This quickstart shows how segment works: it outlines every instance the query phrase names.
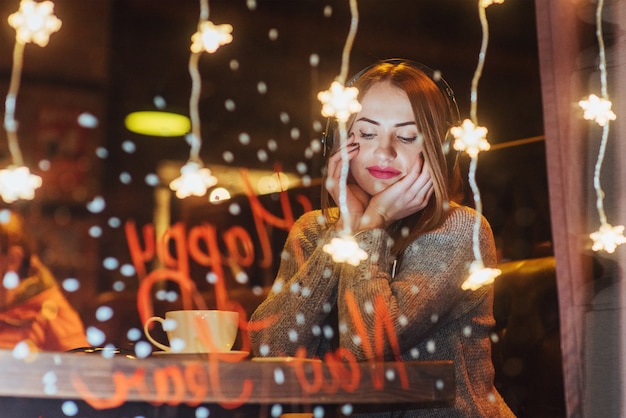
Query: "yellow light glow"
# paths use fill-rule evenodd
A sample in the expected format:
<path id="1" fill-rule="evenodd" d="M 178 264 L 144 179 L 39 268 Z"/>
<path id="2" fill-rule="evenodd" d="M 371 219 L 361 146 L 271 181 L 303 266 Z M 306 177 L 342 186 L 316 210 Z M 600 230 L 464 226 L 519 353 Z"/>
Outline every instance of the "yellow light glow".
<path id="1" fill-rule="evenodd" d="M 11 203 L 19 199 L 30 200 L 34 198 L 35 189 L 39 188 L 42 184 L 42 180 L 41 177 L 30 173 L 30 170 L 25 166 L 21 166 L 17 167 L 13 166 L 0 170 L 0 196 L 6 203 Z"/>
<path id="2" fill-rule="evenodd" d="M 579 101 L 579 105 L 584 111 L 583 115 L 584 119 L 595 121 L 598 125 L 603 126 L 608 122 L 616 119 L 616 115 L 612 110 L 612 102 L 609 100 L 601 98 L 593 94 L 590 94 L 587 100 L 583 100 Z"/>
<path id="3" fill-rule="evenodd" d="M 345 262 L 354 266 L 356 266 L 362 261 L 366 260 L 368 256 L 364 250 L 360 248 L 354 238 L 348 235 L 340 238 L 333 238 L 330 244 L 326 244 L 322 247 L 324 251 L 332 256 L 333 261 L 338 262 Z"/>
<path id="4" fill-rule="evenodd" d="M 288 177 L 285 173 L 279 172 L 269 176 L 264 176 L 260 178 L 257 183 L 257 191 L 261 194 L 277 193 L 289 189 L 289 184 L 290 182 Z"/>
<path id="5" fill-rule="evenodd" d="M 16 30 L 16 38 L 18 42 L 23 44 L 32 42 L 42 47 L 47 45 L 51 34 L 59 30 L 61 26 L 61 21 L 53 14 L 54 4 L 50 1 L 44 1 L 39 3 L 29 0 L 22 0 L 18 11 L 10 15 L 8 18 L 9 25 Z"/>
<path id="6" fill-rule="evenodd" d="M 230 192 L 226 189 L 222 187 L 218 187 L 211 191 L 210 195 L 209 196 L 209 201 L 213 203 L 217 203 L 225 200 L 229 200 L 231 197 Z"/>
<path id="7" fill-rule="evenodd" d="M 593 240 L 592 251 L 599 251 L 603 250 L 612 254 L 619 245 L 626 243 L 626 238 L 623 234 L 624 230 L 624 225 L 619 225 L 614 227 L 607 223 L 605 223 L 600 226 L 599 230 L 590 234 L 590 238 Z"/>
<path id="8" fill-rule="evenodd" d="M 490 147 L 490 143 L 486 140 L 487 128 L 479 126 L 475 126 L 473 122 L 469 119 L 465 119 L 461 126 L 456 126 L 451 128 L 451 132 L 455 139 L 454 146 L 455 149 L 461 151 L 465 151 L 470 157 L 475 158 L 480 151 L 487 151 Z"/>
<path id="9" fill-rule="evenodd" d="M 489 268 L 485 268 L 481 260 L 474 260 L 470 266 L 470 274 L 466 281 L 461 286 L 463 290 L 476 290 L 485 285 L 493 283 L 496 277 L 497 277 L 501 274 L 501 270 L 497 269 Z"/>
<path id="10" fill-rule="evenodd" d="M 334 117 L 343 122 L 347 121 L 350 115 L 360 111 L 362 107 L 361 106 L 357 99 L 358 93 L 358 89 L 354 87 L 346 87 L 335 80 L 331 85 L 330 89 L 325 91 L 319 92 L 317 97 L 321 101 L 323 106 L 321 112 L 324 117 Z"/>
<path id="11" fill-rule="evenodd" d="M 180 169 L 181 175 L 175 179 L 170 184 L 170 188 L 175 191 L 178 198 L 185 198 L 193 195 L 196 196 L 202 196 L 206 194 L 207 189 L 217 184 L 217 178 L 211 174 L 211 171 L 207 168 L 202 168 L 199 163 L 189 162 Z"/>
<path id="12" fill-rule="evenodd" d="M 505 0 L 482 0 L 482 7 L 486 8 L 491 5 L 494 4 L 500 4 L 504 3 Z"/>
<path id="13" fill-rule="evenodd" d="M 189 132 L 191 127 L 190 119 L 186 116 L 174 113 L 158 111 L 139 111 L 128 114 L 124 122 L 127 129 L 132 132 L 143 135 L 165 137 L 173 137 L 182 136 Z"/>
<path id="14" fill-rule="evenodd" d="M 229 24 L 215 25 L 210 21 L 204 21 L 199 24 L 199 30 L 193 34 L 191 40 L 192 40 L 191 51 L 195 53 L 205 51 L 211 53 L 215 52 L 220 46 L 225 45 L 231 42 L 233 38 L 231 34 L 233 27 Z"/>

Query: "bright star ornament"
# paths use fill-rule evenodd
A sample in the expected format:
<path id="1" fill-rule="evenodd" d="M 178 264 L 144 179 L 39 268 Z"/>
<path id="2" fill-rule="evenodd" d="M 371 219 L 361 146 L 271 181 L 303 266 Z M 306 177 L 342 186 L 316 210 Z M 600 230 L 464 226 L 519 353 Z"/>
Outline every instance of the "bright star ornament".
<path id="1" fill-rule="evenodd" d="M 591 94 L 588 99 L 579 101 L 579 106 L 584 110 L 583 116 L 585 120 L 593 120 L 601 126 L 605 126 L 607 122 L 611 121 L 616 119 L 616 114 L 611 110 L 612 106 L 612 102 L 609 100 L 601 98 L 593 94 Z"/>
<path id="2" fill-rule="evenodd" d="M 476 290 L 485 285 L 493 283 L 496 277 L 497 277 L 501 274 L 501 270 L 497 269 L 489 268 L 484 267 L 483 261 L 478 260 L 474 260 L 470 266 L 470 276 L 466 280 L 461 286 L 463 290 Z"/>
<path id="3" fill-rule="evenodd" d="M 465 119 L 461 126 L 456 126 L 451 128 L 451 132 L 455 139 L 454 145 L 454 149 L 461 151 L 465 151 L 470 157 L 475 158 L 480 151 L 485 151 L 489 150 L 490 146 L 489 142 L 486 140 L 487 128 L 479 126 L 475 126 L 473 122 L 469 119 Z"/>
<path id="4" fill-rule="evenodd" d="M 225 45 L 231 42 L 233 38 L 231 34 L 233 27 L 229 24 L 216 25 L 209 21 L 204 21 L 199 24 L 198 31 L 192 35 L 191 41 L 192 39 L 191 51 L 195 53 L 205 51 L 213 54 L 220 46 Z"/>
<path id="5" fill-rule="evenodd" d="M 593 240 L 592 251 L 599 251 L 604 250 L 608 253 L 613 253 L 619 245 L 626 243 L 626 238 L 623 234 L 624 230 L 624 225 L 619 225 L 614 227 L 607 223 L 605 223 L 600 226 L 599 230 L 590 234 L 590 238 Z"/>
<path id="6" fill-rule="evenodd" d="M 0 170 L 0 197 L 7 203 L 12 203 L 19 199 L 30 200 L 34 199 L 35 190 L 42 185 L 42 181 L 41 177 L 30 173 L 30 170 L 25 166 L 20 166 L 18 167 L 12 166 L 5 169 Z"/>
<path id="7" fill-rule="evenodd" d="M 366 260 L 368 256 L 366 252 L 358 246 L 358 243 L 350 236 L 344 236 L 340 238 L 333 238 L 330 244 L 326 244 L 322 247 L 324 251 L 332 256 L 333 261 L 338 262 L 345 262 L 354 266 L 356 266 L 362 261 Z"/>
<path id="8" fill-rule="evenodd" d="M 201 196 L 205 195 L 208 189 L 216 184 L 217 184 L 217 178 L 211 174 L 210 169 L 201 167 L 197 162 L 188 162 L 180 169 L 181 175 L 175 179 L 170 184 L 170 188 L 175 191 L 178 198 L 185 198 L 193 195 L 196 196 Z"/>
<path id="9" fill-rule="evenodd" d="M 50 1 L 44 1 L 39 3 L 29 0 L 22 0 L 18 11 L 10 15 L 8 18 L 9 25 L 16 30 L 16 38 L 17 42 L 24 44 L 32 42 L 42 47 L 47 45 L 51 34 L 59 30 L 61 26 L 61 21 L 53 14 L 54 4 Z"/>
<path id="10" fill-rule="evenodd" d="M 325 91 L 319 92 L 317 97 L 321 102 L 323 106 L 321 112 L 324 117 L 333 117 L 342 122 L 347 121 L 351 114 L 359 112 L 362 108 L 357 99 L 358 93 L 358 89 L 354 87 L 346 87 L 335 80 L 331 85 L 330 89 Z"/>

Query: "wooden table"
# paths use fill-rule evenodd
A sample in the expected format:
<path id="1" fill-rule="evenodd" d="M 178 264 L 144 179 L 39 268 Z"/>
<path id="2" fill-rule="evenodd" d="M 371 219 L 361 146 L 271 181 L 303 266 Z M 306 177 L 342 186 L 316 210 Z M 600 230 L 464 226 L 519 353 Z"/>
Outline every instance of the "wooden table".
<path id="1" fill-rule="evenodd" d="M 134 359 L 121 356 L 106 358 L 99 354 L 47 353 L 36 353 L 25 359 L 16 359 L 11 351 L 0 350 L 0 397 L 15 399 L 29 398 L 83 401 L 98 411 L 119 407 L 129 402 L 141 402 L 156 406 L 216 404 L 231 411 L 248 404 L 284 404 L 297 405 L 340 404 L 423 403 L 426 408 L 429 404 L 451 401 L 454 397 L 454 370 L 451 362 L 374 362 L 352 363 L 300 361 L 256 361 L 228 356 L 154 356 L 143 359 Z"/>

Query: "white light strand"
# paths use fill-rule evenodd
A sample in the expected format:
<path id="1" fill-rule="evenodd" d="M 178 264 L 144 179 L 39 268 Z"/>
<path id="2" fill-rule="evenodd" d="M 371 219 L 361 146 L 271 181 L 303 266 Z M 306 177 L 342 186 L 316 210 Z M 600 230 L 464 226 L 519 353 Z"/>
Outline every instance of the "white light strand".
<path id="1" fill-rule="evenodd" d="M 189 103 L 191 127 L 191 132 L 186 135 L 186 140 L 190 147 L 190 155 L 188 161 L 181 169 L 181 176 L 173 180 L 170 184 L 170 188 L 175 191 L 177 197 L 182 198 L 194 195 L 203 196 L 209 188 L 217 184 L 217 178 L 211 174 L 210 169 L 204 167 L 200 155 L 200 150 L 202 145 L 200 116 L 199 115 L 199 103 L 202 81 L 198 66 L 199 59 L 203 52 L 214 53 L 219 47 L 232 41 L 232 26 L 227 24 L 221 25 L 216 25 L 209 21 L 209 7 L 208 0 L 200 0 L 200 15 L 197 30 L 192 36 L 191 52 L 188 65 L 188 69 L 192 82 L 192 86 Z"/>
<path id="2" fill-rule="evenodd" d="M 41 177 L 30 173 L 29 169 L 25 166 L 19 144 L 18 133 L 18 123 L 15 117 L 16 109 L 16 103 L 20 85 L 23 64 L 25 44 L 31 42 L 43 47 L 48 44 L 50 35 L 60 29 L 61 21 L 53 14 L 54 4 L 49 1 L 38 3 L 31 0 L 22 0 L 18 11 L 8 17 L 8 24 L 16 30 L 16 40 L 13 53 L 13 62 L 10 83 L 5 102 L 4 126 L 7 136 L 8 147 L 13 163 L 5 169 L 0 170 L 0 195 L 5 202 L 10 203 L 20 199 L 32 200 L 36 189 L 42 185 Z"/>
<path id="3" fill-rule="evenodd" d="M 357 0 L 350 0 L 351 21 L 350 27 L 342 53 L 340 73 L 329 90 L 319 93 L 318 98 L 323 103 L 322 115 L 328 117 L 334 117 L 338 119 L 339 139 L 339 149 L 341 153 L 341 168 L 339 184 L 339 204 L 340 216 L 343 222 L 341 236 L 332 240 L 331 244 L 327 244 L 323 247 L 324 251 L 330 254 L 335 262 L 346 262 L 353 265 L 357 265 L 362 261 L 367 259 L 367 253 L 359 247 L 352 235 L 351 219 L 347 205 L 347 181 L 349 170 L 348 150 L 346 146 L 347 140 L 347 130 L 346 123 L 350 115 L 361 110 L 361 105 L 357 102 L 358 89 L 351 87 L 345 87 L 349 66 L 349 60 L 351 51 L 358 28 L 359 18 Z"/>
<path id="4" fill-rule="evenodd" d="M 592 247 L 593 252 L 602 250 L 612 254 L 619 245 L 626 243 L 626 238 L 623 234 L 624 230 L 624 225 L 613 226 L 608 223 L 603 203 L 604 195 L 600 181 L 600 175 L 608 141 L 610 120 L 616 120 L 616 115 L 611 111 L 612 104 L 608 96 L 606 58 L 603 36 L 602 23 L 603 0 L 598 0 L 596 11 L 596 33 L 599 49 L 599 64 L 601 87 L 601 98 L 591 94 L 587 100 L 582 100 L 578 103 L 584 111 L 583 118 L 597 122 L 602 128 L 602 137 L 597 160 L 595 165 L 593 182 L 596 193 L 596 205 L 600 221 L 600 228 L 589 235 L 593 242 Z"/>
<path id="5" fill-rule="evenodd" d="M 455 138 L 454 148 L 468 153 L 471 159 L 468 176 L 470 187 L 472 191 L 475 205 L 476 215 L 473 231 L 473 250 L 475 259 L 469 267 L 469 276 L 462 285 L 463 289 L 475 290 L 486 284 L 492 283 L 501 272 L 499 269 L 485 268 L 480 249 L 479 235 L 482 216 L 482 203 L 478 186 L 476 182 L 476 172 L 478 155 L 481 150 L 488 150 L 490 146 L 486 138 L 487 128 L 478 126 L 477 117 L 477 101 L 478 83 L 481 77 L 484 65 L 489 38 L 488 25 L 485 9 L 495 1 L 485 0 L 478 0 L 478 10 L 482 31 L 482 39 L 477 66 L 471 84 L 470 120 L 466 118 L 461 127 L 452 127 L 451 132 Z M 503 1 L 498 0 L 497 3 L 502 3 Z"/>

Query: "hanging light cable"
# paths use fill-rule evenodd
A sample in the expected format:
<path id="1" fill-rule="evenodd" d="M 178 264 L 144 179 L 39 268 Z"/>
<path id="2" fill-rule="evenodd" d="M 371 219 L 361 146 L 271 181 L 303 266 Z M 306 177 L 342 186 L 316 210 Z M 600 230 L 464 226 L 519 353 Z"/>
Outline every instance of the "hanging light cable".
<path id="1" fill-rule="evenodd" d="M 205 195 L 207 190 L 217 184 L 217 178 L 211 174 L 211 170 L 205 167 L 200 157 L 200 151 L 202 143 L 199 110 L 199 101 L 201 89 L 201 77 L 198 67 L 199 58 L 203 52 L 213 53 L 222 45 L 232 42 L 232 26 L 228 24 L 216 25 L 209 21 L 209 7 L 208 0 L 200 0 L 200 16 L 197 30 L 192 37 L 191 52 L 188 67 L 192 82 L 192 88 L 189 102 L 191 125 L 191 132 L 186 135 L 186 140 L 190 147 L 190 153 L 188 161 L 180 170 L 181 176 L 173 180 L 170 184 L 170 188 L 175 191 L 177 197 L 184 198 L 192 195 L 199 196 Z"/>
<path id="2" fill-rule="evenodd" d="M 22 0 L 18 11 L 10 15 L 8 19 L 9 25 L 16 30 L 16 40 L 13 53 L 13 62 L 9 87 L 5 102 L 4 127 L 7 135 L 8 147 L 13 163 L 5 169 L 0 170 L 0 195 L 5 202 L 10 203 L 20 199 L 33 200 L 35 191 L 42 183 L 41 177 L 30 173 L 29 167 L 25 166 L 19 145 L 18 132 L 18 123 L 15 116 L 17 97 L 19 90 L 23 65 L 25 44 L 31 42 L 43 47 L 47 45 L 51 34 L 59 30 L 62 22 L 53 14 L 54 5 L 50 0 L 39 3 L 29 0 Z"/>

